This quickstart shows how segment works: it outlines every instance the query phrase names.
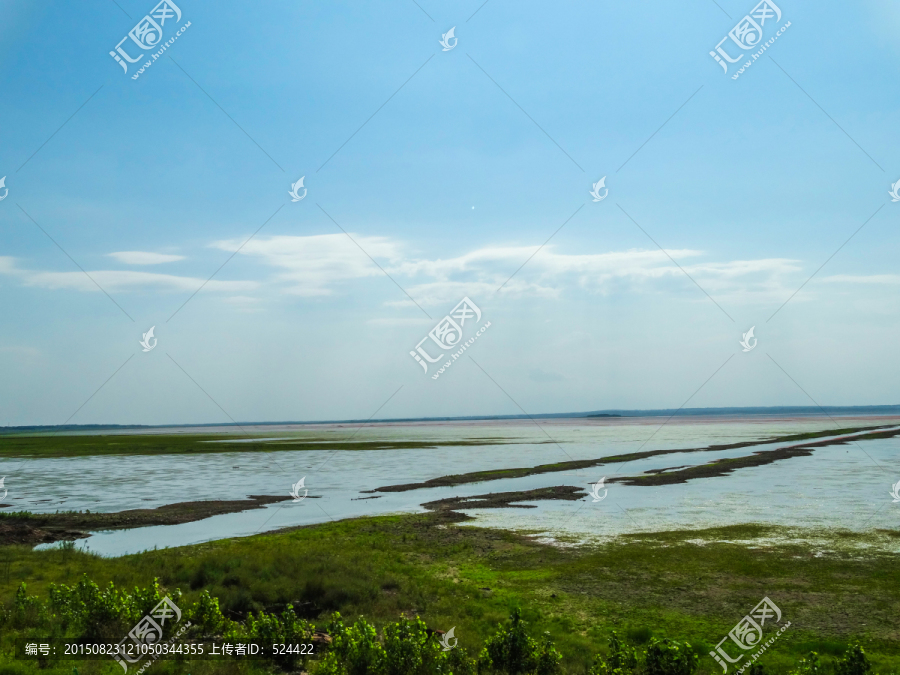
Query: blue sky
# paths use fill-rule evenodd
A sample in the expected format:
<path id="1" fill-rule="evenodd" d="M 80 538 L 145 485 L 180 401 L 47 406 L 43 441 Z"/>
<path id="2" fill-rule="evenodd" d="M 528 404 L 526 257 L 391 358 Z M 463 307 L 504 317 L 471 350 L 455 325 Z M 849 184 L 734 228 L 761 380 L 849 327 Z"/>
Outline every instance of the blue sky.
<path id="1" fill-rule="evenodd" d="M 108 54 L 155 4 L 136 0 L 90 0 L 74 11 L 22 2 L 3 2 L 0 29 L 0 172 L 10 193 L 0 203 L 0 424 L 183 423 L 520 413 L 616 408 L 898 403 L 898 208 L 887 192 L 900 178 L 897 72 L 900 9 L 888 1 L 780 3 L 781 21 L 763 28 L 766 41 L 788 20 L 791 26 L 735 81 L 708 54 L 756 4 L 752 2 L 616 3 L 402 2 L 177 3 L 183 17 L 163 25 L 164 41 L 191 24 L 153 65 L 134 80 Z M 408 353 L 464 295 L 478 305 L 492 327 L 436 381 Z M 745 354 L 738 341 L 752 325 L 759 345 Z M 609 194 L 595 204 L 588 191 L 604 175 Z M 158 346 L 145 354 L 138 340 L 153 325 Z M 308 194 L 294 203 L 287 192 L 302 175 Z M 438 41 L 453 26 L 459 43 L 445 53 Z"/>

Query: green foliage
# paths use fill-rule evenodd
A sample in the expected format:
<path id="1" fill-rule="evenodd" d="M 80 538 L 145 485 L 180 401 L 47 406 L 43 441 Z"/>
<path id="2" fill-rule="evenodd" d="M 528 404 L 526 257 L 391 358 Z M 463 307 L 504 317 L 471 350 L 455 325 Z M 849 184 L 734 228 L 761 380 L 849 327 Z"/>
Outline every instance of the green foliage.
<path id="1" fill-rule="evenodd" d="M 403 618 L 385 626 L 379 641 L 375 627 L 362 618 L 350 627 L 345 626 L 339 614 L 335 613 L 326 628 L 333 640 L 331 648 L 312 668 L 314 675 L 475 675 L 475 664 L 464 649 L 460 648 L 444 651 L 435 635 L 429 633 L 423 620 Z"/>
<path id="2" fill-rule="evenodd" d="M 0 621 L 0 625 L 9 624 L 14 628 L 19 628 L 44 625 L 49 618 L 46 609 L 38 597 L 27 595 L 27 587 L 24 582 L 17 588 L 12 610 L 4 613 Z"/>
<path id="3" fill-rule="evenodd" d="M 805 658 L 801 659 L 797 669 L 791 671 L 790 675 L 825 675 L 825 669 L 816 652 L 812 651 Z"/>
<path id="4" fill-rule="evenodd" d="M 118 640 L 136 623 L 163 599 L 157 578 L 146 588 L 135 587 L 132 593 L 117 590 L 112 582 L 103 590 L 85 576 L 74 586 L 49 584 L 49 609 L 65 628 L 71 626 L 84 638 L 90 640 Z M 176 605 L 181 596 L 180 591 L 176 591 L 169 595 Z"/>
<path id="5" fill-rule="evenodd" d="M 425 623 L 418 617 L 413 620 L 403 617 L 397 622 L 384 626 L 383 639 L 385 662 L 384 675 L 424 675 L 453 672 L 448 663 L 450 656 L 442 648 L 438 640 L 428 633 Z M 450 653 L 462 650 L 452 649 Z"/>
<path id="6" fill-rule="evenodd" d="M 318 626 L 333 636 L 331 645 L 318 645 L 315 657 L 298 654 L 279 655 L 271 661 L 247 665 L 246 674 L 308 671 L 314 675 L 477 675 L 561 675 L 564 661 L 548 633 L 531 633 L 518 608 L 485 640 L 476 662 L 461 646 L 444 652 L 439 641 L 419 617 L 387 623 L 381 631 L 361 617 L 348 627 L 336 612 L 328 624 Z M 105 588 L 84 577 L 72 586 L 48 584 L 49 599 L 29 595 L 29 587 L 20 583 L 8 608 L 0 606 L 0 638 L 11 636 L 67 637 L 82 640 L 118 641 L 167 594 L 156 579 L 147 586 L 127 591 L 110 582 Z M 302 644 L 311 643 L 315 627 L 297 615 L 291 603 L 281 614 L 251 610 L 243 621 L 231 621 L 222 614 L 219 599 L 205 590 L 192 596 L 197 600 L 183 611 L 192 626 L 183 638 L 215 637 L 221 641 Z M 645 650 L 632 644 L 649 632 L 628 629 L 631 645 L 612 631 L 606 652 L 596 657 L 588 675 L 696 675 L 699 659 L 692 644 L 665 639 L 651 639 Z M 873 667 L 860 644 L 853 644 L 840 655 L 820 657 L 814 650 L 792 668 L 783 661 L 767 667 L 794 675 L 874 675 Z M 10 662 L 0 652 L 0 675 L 29 672 Z M 176 672 L 177 659 L 163 660 L 157 667 L 162 675 Z M 244 667 L 237 659 L 214 672 L 237 673 Z M 746 675 L 766 675 L 762 664 L 753 664 L 744 671 Z M 570 661 L 565 663 L 567 672 L 584 672 Z M 177 590 L 167 593 L 179 605 L 182 595 Z M 48 675 L 62 675 L 62 671 L 47 669 Z M 467 628 L 467 640 L 478 633 Z"/>
<path id="7" fill-rule="evenodd" d="M 842 658 L 835 666 L 835 675 L 866 675 L 871 672 L 872 668 L 868 660 L 862 647 L 858 644 L 852 644 Z"/>
<path id="8" fill-rule="evenodd" d="M 615 632 L 612 632 L 609 641 L 609 654 L 605 656 L 598 655 L 588 675 L 629 675 L 633 674 L 650 675 L 693 675 L 699 666 L 699 656 L 689 643 L 665 639 L 652 639 L 646 652 L 638 652 L 638 650 L 623 643 Z"/>
<path id="9" fill-rule="evenodd" d="M 539 645 L 527 632 L 527 624 L 521 617 L 521 609 L 515 608 L 510 616 L 507 624 L 499 626 L 497 632 L 488 639 L 478 658 L 478 672 L 497 672 L 515 675 L 535 673 L 539 675 L 550 675 L 561 672 L 560 664 L 561 656 L 550 639 L 547 633 Z"/>
<path id="10" fill-rule="evenodd" d="M 685 642 L 681 643 L 668 639 L 653 639 L 646 653 L 645 668 L 647 675 L 692 675 L 696 670 L 699 664 L 699 657 L 689 643 Z"/>
<path id="11" fill-rule="evenodd" d="M 200 596 L 199 600 L 193 605 L 189 613 L 190 621 L 207 635 L 217 635 L 225 626 L 227 621 L 220 610 L 218 598 L 211 597 L 208 591 L 203 591 Z"/>
<path id="12" fill-rule="evenodd" d="M 315 672 L 322 675 L 373 675 L 383 672 L 385 657 L 384 647 L 377 641 L 376 628 L 361 618 L 353 625 L 348 628 L 344 625 L 339 613 L 335 613 L 327 629 L 333 640 L 331 651 L 322 660 Z"/>
<path id="13" fill-rule="evenodd" d="M 273 644 L 295 645 L 310 643 L 314 629 L 304 620 L 298 619 L 291 605 L 279 616 L 262 612 L 255 614 L 251 613 L 243 624 L 230 623 L 224 638 L 225 642 L 239 642 L 245 640 L 257 641 L 268 645 Z M 271 657 L 275 663 L 287 670 L 293 670 L 299 662 L 306 663 L 308 656 L 288 653 Z M 213 614 L 211 618 L 222 623 L 221 614 L 217 617 Z M 218 606 L 216 601 L 215 609 L 217 612 Z"/>
<path id="14" fill-rule="evenodd" d="M 605 657 L 598 655 L 590 670 L 588 675 L 623 675 L 634 672 L 638 664 L 638 654 L 636 649 L 628 646 L 621 641 L 616 632 L 612 631 L 608 640 L 609 654 Z"/>
<path id="15" fill-rule="evenodd" d="M 562 672 L 560 665 L 562 656 L 556 648 L 550 637 L 549 632 L 545 632 L 542 637 L 536 656 L 536 662 L 535 675 L 556 675 Z"/>
<path id="16" fill-rule="evenodd" d="M 808 651 L 817 651 L 830 674 L 863 622 L 866 655 L 879 675 L 897 671 L 899 642 L 891 631 L 894 608 L 900 600 L 900 585 L 896 584 L 896 556 L 878 554 L 880 537 L 897 541 L 898 534 L 840 536 L 833 549 L 853 548 L 853 556 L 805 557 L 805 545 L 789 544 L 751 548 L 733 542 L 759 538 L 790 540 L 796 533 L 768 526 L 746 525 L 702 531 L 659 533 L 586 548 L 553 548 L 505 531 L 466 527 L 440 528 L 426 516 L 412 515 L 347 520 L 284 532 L 114 558 L 95 557 L 79 548 L 69 552 L 0 546 L 0 600 L 11 615 L 17 586 L 26 580 L 29 594 L 45 599 L 49 583 L 74 585 L 84 572 L 103 589 L 113 580 L 118 588 L 144 587 L 156 576 L 163 588 L 181 587 L 190 598 L 181 608 L 187 613 L 204 589 L 219 600 L 220 611 L 231 620 L 244 621 L 250 612 L 279 612 L 292 601 L 298 615 L 321 626 L 335 610 L 347 617 L 363 616 L 379 628 L 415 607 L 426 622 L 438 616 L 444 628 L 456 624 L 475 654 L 514 606 L 521 606 L 534 639 L 550 630 L 566 671 L 580 675 L 598 651 L 606 652 L 606 638 L 612 628 L 629 644 L 646 651 L 653 636 L 688 640 L 702 655 L 700 640 L 718 640 L 733 623 L 702 595 L 687 596 L 676 588 L 716 583 L 728 605 L 742 596 L 749 584 L 782 589 L 805 588 L 808 578 L 817 578 L 817 593 L 803 593 L 804 611 L 830 620 L 799 627 L 770 646 L 762 660 L 772 675 L 786 675 Z M 855 602 L 843 605 L 848 613 L 827 614 L 851 595 Z M 14 630 L 1 628 L 0 637 L 4 649 Z M 723 671 L 702 656 L 701 669 Z M 579 593 L 560 592 L 578 578 Z M 857 556 L 865 541 L 873 544 L 866 555 Z M 685 543 L 699 538 L 707 542 L 704 547 Z M 194 675 L 206 675 L 203 668 L 193 668 Z M 52 634 L 42 627 L 34 636 Z"/>
<path id="17" fill-rule="evenodd" d="M 477 665 L 476 660 L 471 657 L 466 649 L 458 647 L 447 653 L 447 664 L 449 671 L 453 675 L 476 675 L 477 671 Z"/>

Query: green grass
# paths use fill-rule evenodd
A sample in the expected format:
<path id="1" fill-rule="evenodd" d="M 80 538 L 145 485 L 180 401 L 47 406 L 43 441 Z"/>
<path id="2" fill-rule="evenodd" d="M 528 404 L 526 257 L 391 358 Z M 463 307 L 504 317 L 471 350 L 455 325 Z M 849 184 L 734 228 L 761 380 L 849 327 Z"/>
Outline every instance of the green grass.
<path id="1" fill-rule="evenodd" d="M 26 433 L 0 434 L 0 457 L 76 457 L 100 455 L 136 455 L 201 454 L 235 452 L 265 452 L 307 450 L 352 450 L 430 448 L 452 446 L 514 444 L 517 439 L 494 437 L 476 437 L 458 440 L 412 440 L 406 441 L 353 439 L 353 434 L 336 433 L 323 435 L 309 432 L 287 436 L 278 441 L 228 443 L 254 437 L 249 434 L 212 433 L 156 434 L 114 433 L 95 431 L 88 433 Z M 513 468 L 453 476 L 450 484 L 565 470 L 615 462 L 625 462 L 658 454 L 704 450 L 718 450 L 751 446 L 759 443 L 800 441 L 867 430 L 883 429 L 885 425 L 817 431 L 751 441 L 683 450 L 658 451 L 654 450 L 599 459 L 557 463 L 528 468 Z M 278 434 L 260 432 L 256 437 L 271 437 Z M 551 442 L 528 440 L 529 444 Z"/>
<path id="2" fill-rule="evenodd" d="M 34 458 L 77 457 L 104 455 L 148 455 L 294 451 L 303 450 L 329 451 L 336 450 L 384 450 L 422 448 L 435 448 L 443 446 L 495 445 L 517 442 L 513 440 L 489 437 L 454 440 L 412 440 L 408 441 L 352 439 L 351 433 L 345 438 L 338 434 L 326 437 L 313 435 L 298 437 L 285 436 L 283 440 L 256 442 L 232 442 L 254 437 L 246 434 L 192 434 L 154 434 L 0 435 L 0 456 L 7 458 L 30 457 Z M 257 437 L 275 437 L 268 434 L 261 434 Z"/>
<path id="3" fill-rule="evenodd" d="M 806 532 L 751 525 L 699 531 L 633 535 L 593 547 L 554 547 L 508 532 L 447 524 L 431 514 L 357 519 L 106 560 L 73 550 L 37 552 L 17 547 L 0 548 L 0 600 L 8 606 L 19 583 L 27 581 L 30 594 L 43 595 L 49 582 L 72 584 L 84 574 L 101 585 L 144 586 L 157 576 L 167 589 L 181 588 L 190 604 L 203 589 L 218 597 L 225 615 L 238 619 L 251 610 L 279 611 L 292 601 L 300 614 L 315 622 L 337 610 L 350 620 L 361 614 L 380 626 L 404 613 L 420 615 L 430 627 L 446 630 L 455 625 L 460 644 L 475 651 L 517 605 L 536 632 L 549 631 L 563 655 L 566 672 L 582 673 L 596 652 L 603 650 L 611 628 L 640 645 L 657 636 L 688 640 L 705 654 L 766 595 L 779 605 L 792 626 L 762 658 L 770 673 L 784 672 L 811 648 L 825 655 L 839 655 L 854 638 L 862 641 L 878 673 L 887 673 L 900 662 L 900 638 L 896 610 L 900 603 L 900 575 L 894 554 L 883 551 L 896 547 L 897 531 L 867 534 Z M 701 661 L 701 674 L 722 672 L 707 655 Z M 822 546 L 831 553 L 814 555 Z"/>

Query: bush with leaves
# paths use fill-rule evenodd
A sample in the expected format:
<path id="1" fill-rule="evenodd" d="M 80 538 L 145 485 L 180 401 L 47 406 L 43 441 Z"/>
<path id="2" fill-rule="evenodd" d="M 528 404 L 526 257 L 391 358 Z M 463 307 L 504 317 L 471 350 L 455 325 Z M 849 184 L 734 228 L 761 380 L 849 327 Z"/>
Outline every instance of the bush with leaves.
<path id="1" fill-rule="evenodd" d="M 410 619 L 403 617 L 398 622 L 387 625 L 383 631 L 383 643 L 385 655 L 384 671 L 385 675 L 415 675 L 450 674 L 459 675 L 459 671 L 452 666 L 465 670 L 467 666 L 469 671 L 474 670 L 464 650 L 457 648 L 445 652 L 435 635 L 430 634 L 425 624 L 420 618 Z"/>
<path id="2" fill-rule="evenodd" d="M 374 627 L 361 618 L 349 628 L 345 626 L 339 614 L 335 613 L 326 628 L 333 641 L 330 649 L 311 670 L 316 675 L 475 675 L 475 664 L 462 647 L 444 651 L 436 637 L 419 618 L 413 619 L 402 618 L 397 622 L 385 625 L 380 642 Z"/>
<path id="3" fill-rule="evenodd" d="M 546 633 L 540 645 L 527 633 L 527 623 L 522 619 L 520 609 L 516 608 L 512 613 L 507 624 L 498 626 L 498 631 L 488 639 L 478 658 L 478 669 L 480 673 L 491 672 L 501 672 L 510 675 L 519 675 L 535 673 L 542 675 L 550 675 L 561 672 L 559 664 L 561 656 Z"/>
<path id="4" fill-rule="evenodd" d="M 384 648 L 378 640 L 376 628 L 361 618 L 349 628 L 345 626 L 339 613 L 335 613 L 325 629 L 332 637 L 331 649 L 319 662 L 314 670 L 317 675 L 375 675 L 383 672 L 385 656 Z"/>
<path id="5" fill-rule="evenodd" d="M 560 665 L 562 656 L 555 646 L 550 637 L 549 632 L 545 632 L 542 637 L 541 641 L 536 654 L 536 662 L 535 675 L 557 675 L 562 672 Z"/>
<path id="6" fill-rule="evenodd" d="M 797 669 L 791 671 L 790 675 L 825 675 L 825 668 L 821 663 L 818 654 L 812 650 L 804 659 L 801 659 Z"/>
<path id="7" fill-rule="evenodd" d="M 146 588 L 135 587 L 132 593 L 117 590 L 112 582 L 103 590 L 85 576 L 74 586 L 49 584 L 50 610 L 61 622 L 64 628 L 72 627 L 83 637 L 90 640 L 105 640 L 120 637 L 135 624 L 163 599 L 157 578 Z M 177 590 L 168 596 L 177 604 L 181 596 L 181 592 Z"/>
<path id="8" fill-rule="evenodd" d="M 614 630 L 608 639 L 609 654 L 605 656 L 597 655 L 588 675 L 626 675 L 636 671 L 638 664 L 638 654 L 636 648 L 627 646 L 618 636 Z"/>
<path id="9" fill-rule="evenodd" d="M 858 643 L 854 643 L 849 647 L 847 651 L 835 666 L 835 671 L 836 675 L 868 675 L 872 669 L 871 665 L 867 658 L 863 649 Z"/>
<path id="10" fill-rule="evenodd" d="M 292 605 L 289 605 L 285 611 L 279 616 L 261 611 L 257 614 L 251 613 L 243 624 L 228 622 L 226 631 L 222 639 L 227 642 L 239 642 L 248 640 L 268 645 L 274 644 L 297 645 L 310 643 L 314 629 L 308 622 L 297 617 Z M 272 661 L 285 669 L 294 669 L 298 663 L 307 663 L 308 655 L 293 653 L 272 655 Z M 209 620 L 214 622 L 218 620 L 211 606 L 207 604 Z M 215 610 L 219 607 L 216 601 Z"/>
<path id="11" fill-rule="evenodd" d="M 0 617 L 0 625 L 9 625 L 13 628 L 19 628 L 43 626 L 51 619 L 43 602 L 37 597 L 28 595 L 26 585 L 23 581 L 17 590 L 12 609 L 8 611 L 4 611 Z"/>
<path id="12" fill-rule="evenodd" d="M 211 597 L 208 591 L 204 590 L 201 594 L 199 599 L 191 608 L 188 614 L 191 622 L 195 626 L 206 635 L 214 636 L 219 634 L 226 629 L 230 622 L 224 617 L 220 609 L 218 598 Z"/>
<path id="13" fill-rule="evenodd" d="M 668 639 L 658 639 L 654 638 L 646 652 L 645 663 L 645 670 L 648 675 L 692 675 L 699 666 L 699 656 L 688 642 L 681 643 Z"/>
<path id="14" fill-rule="evenodd" d="M 476 660 L 472 658 L 467 650 L 461 647 L 457 647 L 447 653 L 447 664 L 449 671 L 453 675 L 476 675 L 477 671 L 477 665 Z"/>

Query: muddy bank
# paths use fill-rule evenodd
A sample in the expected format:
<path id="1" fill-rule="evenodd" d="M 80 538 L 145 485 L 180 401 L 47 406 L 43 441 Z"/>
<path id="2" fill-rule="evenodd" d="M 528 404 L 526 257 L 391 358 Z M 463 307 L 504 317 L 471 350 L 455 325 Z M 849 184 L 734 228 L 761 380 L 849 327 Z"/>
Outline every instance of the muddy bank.
<path id="1" fill-rule="evenodd" d="M 185 502 L 166 505 L 153 509 L 137 509 L 111 513 L 72 512 L 53 514 L 12 513 L 0 515 L 0 546 L 13 544 L 34 545 L 59 541 L 69 541 L 90 536 L 90 531 L 132 528 L 157 525 L 174 525 L 201 520 L 213 516 L 261 508 L 269 504 L 291 500 L 291 496 L 250 496 L 245 500 Z"/>
<path id="2" fill-rule="evenodd" d="M 685 468 L 679 467 L 655 470 L 642 475 L 630 477 L 617 477 L 605 479 L 607 483 L 618 483 L 631 486 L 654 486 L 684 483 L 691 479 L 722 476 L 730 473 L 737 469 L 765 465 L 773 462 L 798 456 L 807 456 L 813 454 L 813 448 L 809 446 L 797 446 L 769 451 L 758 451 L 749 456 L 716 460 L 707 464 Z"/>
<path id="3" fill-rule="evenodd" d="M 402 492 L 416 489 L 451 486 L 509 478 L 516 478 L 540 474 L 597 467 L 609 464 L 626 463 L 636 460 L 676 453 L 713 452 L 782 442 L 803 441 L 824 437 L 832 437 L 820 442 L 808 443 L 767 451 L 758 451 L 747 457 L 723 460 L 677 472 L 666 469 L 654 470 L 659 475 L 614 479 L 629 485 L 658 485 L 682 482 L 690 478 L 718 476 L 744 466 L 757 466 L 799 455 L 808 455 L 807 449 L 848 443 L 847 434 L 871 431 L 852 438 L 852 440 L 869 440 L 890 438 L 900 435 L 900 429 L 894 429 L 895 425 L 879 425 L 790 435 L 758 440 L 706 446 L 701 448 L 654 450 L 617 455 L 595 459 L 569 461 L 536 466 L 473 472 L 439 477 L 422 482 L 384 486 L 367 492 Z M 683 480 L 673 477 L 681 475 Z"/>
<path id="4" fill-rule="evenodd" d="M 757 451 L 745 457 L 719 459 L 707 464 L 690 467 L 675 467 L 650 471 L 640 476 L 609 478 L 607 482 L 634 486 L 667 485 L 686 482 L 696 478 L 716 477 L 729 474 L 736 469 L 759 466 L 794 457 L 811 455 L 816 448 L 837 445 L 849 445 L 859 438 L 868 440 L 890 438 L 900 435 L 900 429 L 866 434 L 862 436 L 833 438 L 818 442 L 803 444 L 765 451 Z"/>
<path id="5" fill-rule="evenodd" d="M 587 495 L 582 488 L 567 486 L 555 486 L 523 491 L 492 493 L 467 497 L 454 497 L 423 503 L 423 507 L 449 520 L 457 521 L 471 519 L 466 515 L 458 511 L 468 509 L 505 508 L 537 508 L 532 504 L 524 504 L 519 502 L 545 500 L 563 500 L 576 501 Z"/>

